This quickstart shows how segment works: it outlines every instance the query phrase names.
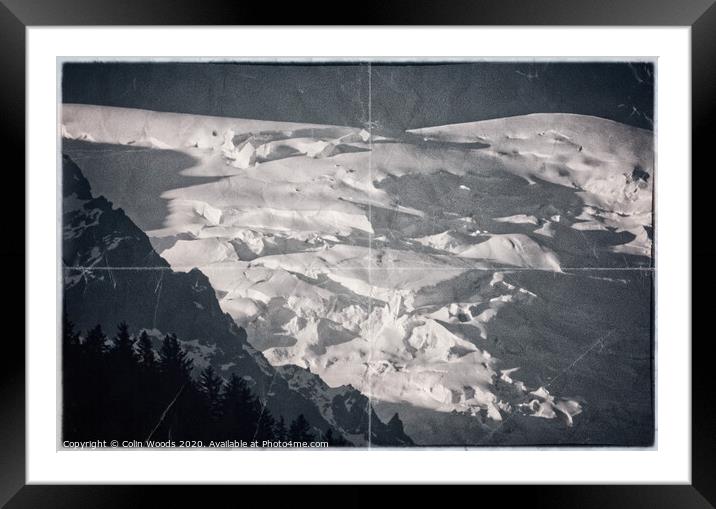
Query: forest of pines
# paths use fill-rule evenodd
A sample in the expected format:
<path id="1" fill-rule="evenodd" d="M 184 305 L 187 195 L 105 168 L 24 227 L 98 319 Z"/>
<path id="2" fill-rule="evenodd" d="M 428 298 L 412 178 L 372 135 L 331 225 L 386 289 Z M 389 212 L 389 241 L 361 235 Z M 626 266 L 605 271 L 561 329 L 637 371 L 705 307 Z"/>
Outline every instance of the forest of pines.
<path id="1" fill-rule="evenodd" d="M 120 323 L 114 336 L 109 340 L 99 325 L 88 331 L 84 337 L 74 330 L 74 325 L 65 318 L 63 325 L 63 408 L 62 425 L 64 441 L 112 441 L 138 443 L 172 441 L 205 444 L 221 442 L 249 444 L 261 444 L 265 441 L 287 443 L 324 441 L 331 446 L 350 446 L 345 439 L 329 430 L 321 436 L 312 433 L 310 424 L 301 414 L 288 425 L 282 417 L 275 418 L 253 393 L 246 380 L 234 374 L 226 381 L 209 365 L 196 378 L 192 376 L 193 364 L 175 334 L 165 334 L 157 353 L 148 334 L 144 330 L 137 336 L 130 334 L 127 323 Z"/>

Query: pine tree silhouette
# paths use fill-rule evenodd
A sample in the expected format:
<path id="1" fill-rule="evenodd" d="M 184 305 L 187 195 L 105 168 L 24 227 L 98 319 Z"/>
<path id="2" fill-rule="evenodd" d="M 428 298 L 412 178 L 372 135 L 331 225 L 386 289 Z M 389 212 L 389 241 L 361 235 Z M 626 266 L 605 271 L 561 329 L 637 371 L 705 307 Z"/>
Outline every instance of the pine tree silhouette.
<path id="1" fill-rule="evenodd" d="M 90 431 L 91 439 L 106 439 L 108 431 L 108 424 L 112 417 L 111 413 L 111 402 L 107 396 L 110 391 L 111 385 L 109 381 L 109 364 L 106 355 L 108 353 L 107 338 L 99 324 L 87 333 L 84 345 L 82 363 L 86 363 L 85 379 L 81 382 L 85 394 L 81 403 L 80 419 L 85 422 Z"/>
<path id="2" fill-rule="evenodd" d="M 181 347 L 175 334 L 167 334 L 164 339 L 160 351 L 160 370 L 166 382 L 171 386 L 178 387 L 185 383 L 189 380 L 193 365 L 192 361 Z"/>
<path id="3" fill-rule="evenodd" d="M 116 359 L 117 367 L 121 369 L 131 369 L 135 366 L 137 358 L 134 349 L 136 339 L 129 334 L 129 325 L 125 322 L 121 322 L 118 326 L 118 330 L 113 340 L 112 352 Z"/>
<path id="4" fill-rule="evenodd" d="M 107 339 L 100 325 L 97 325 L 87 333 L 87 335 L 84 341 L 84 350 L 87 355 L 92 358 L 98 358 L 107 351 L 106 342 Z"/>
<path id="5" fill-rule="evenodd" d="M 302 442 L 305 441 L 309 442 L 314 440 L 314 436 L 310 432 L 310 425 L 302 413 L 291 423 L 288 434 L 289 440 Z"/>
<path id="6" fill-rule="evenodd" d="M 159 370 L 161 377 L 159 394 L 162 401 L 162 408 L 167 409 L 171 405 L 171 412 L 165 416 L 162 426 L 158 431 L 157 439 L 166 439 L 181 436 L 189 440 L 199 440 L 203 438 L 202 431 L 205 413 L 201 411 L 203 403 L 201 395 L 191 378 L 193 363 L 181 346 L 175 334 L 167 334 L 164 338 L 160 350 Z"/>
<path id="7" fill-rule="evenodd" d="M 146 372 L 151 372 L 157 369 L 157 362 L 151 339 L 146 331 L 142 331 L 137 341 L 138 355 L 139 362 L 142 368 Z"/>
<path id="8" fill-rule="evenodd" d="M 134 349 L 135 338 L 129 333 L 129 326 L 125 321 L 117 325 L 117 332 L 112 341 L 111 346 L 105 359 L 106 370 L 102 375 L 106 380 L 107 386 L 105 397 L 108 404 L 106 411 L 109 417 L 105 429 L 108 438 L 120 440 L 129 439 L 135 435 L 140 421 L 138 401 L 139 386 L 137 358 Z M 114 379 L 119 383 L 111 383 Z"/>
<path id="9" fill-rule="evenodd" d="M 274 431 L 275 431 L 276 422 L 270 411 L 264 406 L 262 406 L 259 412 L 258 420 L 256 424 L 256 430 L 254 436 L 254 440 L 261 442 L 265 440 L 271 440 L 275 439 Z"/>
<path id="10" fill-rule="evenodd" d="M 75 332 L 74 325 L 69 319 L 65 313 L 63 313 L 62 344 L 62 382 L 63 394 L 77 394 L 81 392 L 82 376 L 82 372 L 76 369 L 80 362 L 80 341 L 79 334 Z M 77 431 L 80 424 L 77 420 L 81 411 L 81 401 L 78 397 L 77 398 L 65 399 L 62 415 L 62 423 L 63 435 L 71 435 Z"/>
<path id="11" fill-rule="evenodd" d="M 142 331 L 136 343 L 137 347 L 137 353 L 136 360 L 138 364 L 137 378 L 140 389 L 135 396 L 137 400 L 138 412 L 140 435 L 146 438 L 151 431 L 151 427 L 157 422 L 161 415 L 162 410 L 159 404 L 161 392 L 159 367 L 151 339 L 146 331 Z"/>
<path id="12" fill-rule="evenodd" d="M 80 344 L 80 338 L 79 333 L 75 332 L 74 327 L 74 323 L 70 321 L 66 313 L 67 312 L 63 312 L 63 347 L 78 347 Z"/>
<path id="13" fill-rule="evenodd" d="M 223 381 L 215 372 L 213 367 L 210 365 L 202 371 L 199 380 L 199 390 L 204 397 L 205 404 L 207 415 L 210 421 L 217 422 L 220 420 L 222 413 L 222 390 L 224 385 Z"/>
<path id="14" fill-rule="evenodd" d="M 225 388 L 223 399 L 223 409 L 222 430 L 224 438 L 238 440 L 253 440 L 256 433 L 256 427 L 260 414 L 260 408 L 246 381 L 234 373 L 231 376 Z"/>

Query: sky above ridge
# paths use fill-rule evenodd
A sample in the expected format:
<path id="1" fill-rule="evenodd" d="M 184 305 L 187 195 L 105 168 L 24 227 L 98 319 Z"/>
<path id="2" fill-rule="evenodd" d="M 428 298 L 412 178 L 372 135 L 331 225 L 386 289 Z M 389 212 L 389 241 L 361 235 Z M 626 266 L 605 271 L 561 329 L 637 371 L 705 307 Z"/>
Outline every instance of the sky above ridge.
<path id="1" fill-rule="evenodd" d="M 294 64 L 256 64 L 221 62 L 104 62 L 64 63 L 62 74 L 62 102 L 93 104 L 217 116 L 358 126 L 370 121 L 386 128 L 399 130 L 535 113 L 559 112 L 591 115 L 653 130 L 654 90 L 654 65 L 650 63 L 608 62 L 554 62 L 536 61 L 409 64 L 388 63 Z"/>

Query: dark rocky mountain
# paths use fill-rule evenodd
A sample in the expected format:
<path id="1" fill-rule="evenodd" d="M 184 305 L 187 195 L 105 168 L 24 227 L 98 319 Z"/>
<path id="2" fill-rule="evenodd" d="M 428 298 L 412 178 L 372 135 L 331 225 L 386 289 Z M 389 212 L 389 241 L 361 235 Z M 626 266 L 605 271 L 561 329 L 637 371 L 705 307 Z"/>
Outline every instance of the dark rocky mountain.
<path id="1" fill-rule="evenodd" d="M 367 398 L 351 387 L 329 388 L 319 377 L 299 368 L 274 368 L 248 343 L 246 332 L 221 310 L 213 288 L 205 275 L 196 268 L 186 273 L 173 271 L 167 262 L 154 251 L 145 233 L 119 208 L 102 196 L 93 196 L 88 182 L 77 165 L 67 156 L 63 156 L 63 210 L 62 249 L 64 309 L 69 319 L 83 331 L 99 324 L 107 331 L 113 331 L 119 322 L 126 321 L 133 331 L 146 330 L 157 339 L 167 333 L 176 333 L 199 369 L 210 364 L 226 379 L 234 372 L 248 381 L 253 390 L 275 417 L 283 416 L 288 422 L 302 413 L 316 431 L 324 432 L 332 428 L 357 446 L 366 443 L 370 431 L 375 445 L 404 445 L 412 443 L 396 417 L 385 425 L 373 412 Z"/>

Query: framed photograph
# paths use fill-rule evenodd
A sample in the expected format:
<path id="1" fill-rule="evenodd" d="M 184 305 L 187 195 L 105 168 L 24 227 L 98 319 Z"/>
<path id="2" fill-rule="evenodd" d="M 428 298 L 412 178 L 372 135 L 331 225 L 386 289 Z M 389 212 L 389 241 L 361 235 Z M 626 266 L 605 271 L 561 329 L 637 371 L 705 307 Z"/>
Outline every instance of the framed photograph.
<path id="1" fill-rule="evenodd" d="M 353 26 L 245 26 L 249 19 L 218 3 L 121 7 L 110 2 L 6 2 L 2 9 L 4 132 L 26 173 L 6 189 L 25 203 L 8 207 L 8 216 L 25 213 L 26 251 L 6 247 L 6 267 L 25 267 L 25 345 L 11 343 L 3 395 L 3 496 L 9 507 L 73 507 L 93 497 L 97 505 L 127 506 L 137 498 L 132 484 L 543 484 L 558 505 L 708 507 L 714 503 L 714 419 L 708 382 L 708 340 L 692 341 L 691 250 L 693 219 L 706 220 L 710 199 L 691 200 L 691 167 L 706 156 L 716 80 L 712 64 L 716 10 L 708 1 L 657 7 L 634 1 L 606 8 L 588 4 L 442 6 L 420 3 Z M 696 189 L 710 189 L 707 171 Z"/>

